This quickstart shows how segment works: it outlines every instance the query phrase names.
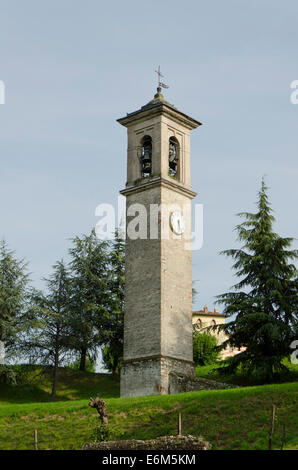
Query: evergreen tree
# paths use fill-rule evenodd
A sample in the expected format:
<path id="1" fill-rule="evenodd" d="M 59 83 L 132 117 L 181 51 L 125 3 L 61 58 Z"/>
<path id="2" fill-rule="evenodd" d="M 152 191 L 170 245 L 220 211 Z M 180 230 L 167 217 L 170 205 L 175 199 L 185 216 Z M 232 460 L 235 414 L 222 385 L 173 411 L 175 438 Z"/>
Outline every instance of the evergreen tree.
<path id="1" fill-rule="evenodd" d="M 104 326 L 104 342 L 105 346 L 102 351 L 102 356 L 105 367 L 114 374 L 118 374 L 122 363 L 123 353 L 124 304 L 125 268 L 125 245 L 121 231 L 118 228 L 115 233 L 115 237 L 109 255 L 109 290 L 108 313 L 107 321 Z"/>
<path id="2" fill-rule="evenodd" d="M 18 331 L 23 327 L 26 320 L 26 304 L 28 299 L 27 295 L 28 275 L 26 272 L 27 266 L 23 260 L 17 260 L 13 251 L 9 250 L 3 239 L 0 245 L 0 343 L 3 357 L 5 349 L 14 349 L 16 344 Z"/>
<path id="3" fill-rule="evenodd" d="M 192 306 L 194 307 L 195 302 L 196 304 L 198 294 L 199 294 L 198 290 L 194 287 L 194 284 L 199 281 L 195 280 L 193 281 L 192 282 Z"/>
<path id="4" fill-rule="evenodd" d="M 218 296 L 218 301 L 225 305 L 224 312 L 227 317 L 236 316 L 233 320 L 216 328 L 224 331 L 230 338 L 222 344 L 223 349 L 228 343 L 235 348 L 245 347 L 247 349 L 230 359 L 227 371 L 232 372 L 236 370 L 240 364 L 247 373 L 255 373 L 267 381 L 271 381 L 276 373 L 286 369 L 282 362 L 283 358 L 289 356 L 291 342 L 297 338 L 297 308 L 298 304 L 297 291 L 298 284 L 297 275 L 297 270 L 293 262 L 298 256 L 297 250 L 290 250 L 293 238 L 283 238 L 274 232 L 272 227 L 274 219 L 267 195 L 267 188 L 263 178 L 261 188 L 258 194 L 258 210 L 255 214 L 246 212 L 238 214 L 246 220 L 237 226 L 238 236 L 243 245 L 240 249 L 227 250 L 222 253 L 233 258 L 237 277 L 242 278 L 234 287 L 233 291 Z"/>
<path id="5" fill-rule="evenodd" d="M 94 229 L 90 235 L 85 235 L 81 237 L 76 237 L 72 240 L 73 246 L 69 251 L 71 256 L 72 296 L 71 306 L 72 346 L 75 351 L 80 355 L 80 370 L 85 370 L 87 357 L 94 361 L 96 358 L 98 348 L 103 342 L 103 327 L 108 317 L 108 311 L 107 307 L 109 295 L 108 276 L 109 278 L 109 258 L 108 254 L 109 242 L 97 239 Z"/>
<path id="6" fill-rule="evenodd" d="M 35 290 L 32 292 L 31 303 L 31 309 L 32 321 L 29 329 L 24 332 L 23 339 L 21 346 L 22 352 L 30 355 L 34 354 L 35 362 L 40 362 L 43 364 L 51 364 L 53 367 L 53 375 L 51 397 L 52 401 L 55 401 L 58 376 L 58 369 L 63 363 L 70 353 L 70 309 L 71 287 L 69 274 L 63 261 L 59 261 L 53 267 L 53 273 L 49 279 L 45 279 L 47 286 L 47 293 Z"/>

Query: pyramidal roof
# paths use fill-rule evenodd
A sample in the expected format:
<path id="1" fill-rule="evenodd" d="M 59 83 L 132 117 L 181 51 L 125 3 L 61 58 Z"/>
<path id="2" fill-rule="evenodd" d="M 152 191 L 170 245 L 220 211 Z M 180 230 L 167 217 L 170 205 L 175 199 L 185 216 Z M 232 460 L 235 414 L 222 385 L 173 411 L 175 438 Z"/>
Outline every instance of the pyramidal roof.
<path id="1" fill-rule="evenodd" d="M 161 87 L 158 87 L 153 99 L 149 101 L 146 105 L 142 106 L 139 110 L 129 113 L 124 117 L 117 120 L 120 124 L 125 126 L 136 119 L 140 118 L 152 110 L 157 110 L 155 111 L 159 113 L 165 112 L 171 114 L 173 118 L 175 115 L 181 119 L 191 127 L 189 128 L 195 128 L 201 125 L 200 122 L 183 113 L 177 109 L 174 105 L 170 103 L 166 100 L 161 92 Z"/>
<path id="2" fill-rule="evenodd" d="M 145 105 L 140 108 L 143 109 L 149 109 L 154 106 L 158 106 L 162 104 L 164 104 L 178 111 L 178 109 L 173 105 L 166 101 L 162 93 L 161 92 L 161 87 L 159 87 L 157 88 L 157 92 L 154 96 L 154 98 Z"/>

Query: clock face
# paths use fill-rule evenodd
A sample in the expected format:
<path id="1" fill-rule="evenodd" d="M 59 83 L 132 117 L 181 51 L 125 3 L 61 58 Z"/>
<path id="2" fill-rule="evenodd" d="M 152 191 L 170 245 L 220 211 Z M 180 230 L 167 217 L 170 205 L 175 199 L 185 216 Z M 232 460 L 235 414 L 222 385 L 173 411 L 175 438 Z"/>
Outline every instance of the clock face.
<path id="1" fill-rule="evenodd" d="M 180 211 L 176 211 L 172 213 L 170 217 L 170 224 L 172 229 L 175 234 L 180 235 L 184 233 L 185 229 L 185 220 L 183 216 Z"/>

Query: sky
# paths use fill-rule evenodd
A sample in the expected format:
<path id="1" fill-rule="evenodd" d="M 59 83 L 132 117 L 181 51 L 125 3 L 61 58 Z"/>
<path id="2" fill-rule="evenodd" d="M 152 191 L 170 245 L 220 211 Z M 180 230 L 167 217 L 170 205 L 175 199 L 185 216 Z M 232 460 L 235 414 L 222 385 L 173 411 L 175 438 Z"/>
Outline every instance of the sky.
<path id="1" fill-rule="evenodd" d="M 126 129 L 115 120 L 136 110 L 153 98 L 157 80 L 155 72 L 159 64 L 169 89 L 163 91 L 166 99 L 184 113 L 203 123 L 191 136 L 192 187 L 198 194 L 195 202 L 204 204 L 204 243 L 201 249 L 193 252 L 193 277 L 198 294 L 194 308 L 199 309 L 206 305 L 212 310 L 216 304 L 215 296 L 227 291 L 236 281 L 231 268 L 231 260 L 219 255 L 219 251 L 238 246 L 234 229 L 239 220 L 236 214 L 242 211 L 254 211 L 262 176 L 265 176 L 276 221 L 274 228 L 280 235 L 297 237 L 298 123 L 298 106 L 291 102 L 291 83 L 298 78 L 297 52 L 298 34 L 298 4 L 296 0 L 225 0 L 146 1 L 54 0 L 34 1 L 0 0 L 0 81 L 5 82 L 5 104 L 0 105 L 0 234 L 19 257 L 28 261 L 32 282 L 36 287 L 43 287 L 41 279 L 49 275 L 53 264 L 60 258 L 67 260 L 71 237 L 89 232 L 96 224 L 95 208 L 102 203 L 117 204 L 118 192 L 126 186 Z"/>

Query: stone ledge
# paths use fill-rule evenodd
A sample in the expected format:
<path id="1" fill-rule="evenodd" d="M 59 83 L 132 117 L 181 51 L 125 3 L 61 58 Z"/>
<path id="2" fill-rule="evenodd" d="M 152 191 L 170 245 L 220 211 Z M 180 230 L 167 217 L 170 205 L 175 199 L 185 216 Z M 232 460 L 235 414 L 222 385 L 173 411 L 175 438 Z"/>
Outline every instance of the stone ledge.
<path id="1" fill-rule="evenodd" d="M 164 436 L 149 440 L 133 440 L 111 441 L 106 441 L 98 443 L 85 443 L 82 450 L 210 450 L 211 446 L 208 442 L 199 437 L 195 437 L 190 435 L 186 436 L 182 435 L 180 436 Z"/>
<path id="2" fill-rule="evenodd" d="M 238 388 L 237 385 L 228 384 L 209 379 L 183 374 L 178 374 L 173 371 L 169 373 L 169 393 L 172 394 L 183 393 L 192 391 L 209 390 L 227 389 Z"/>

